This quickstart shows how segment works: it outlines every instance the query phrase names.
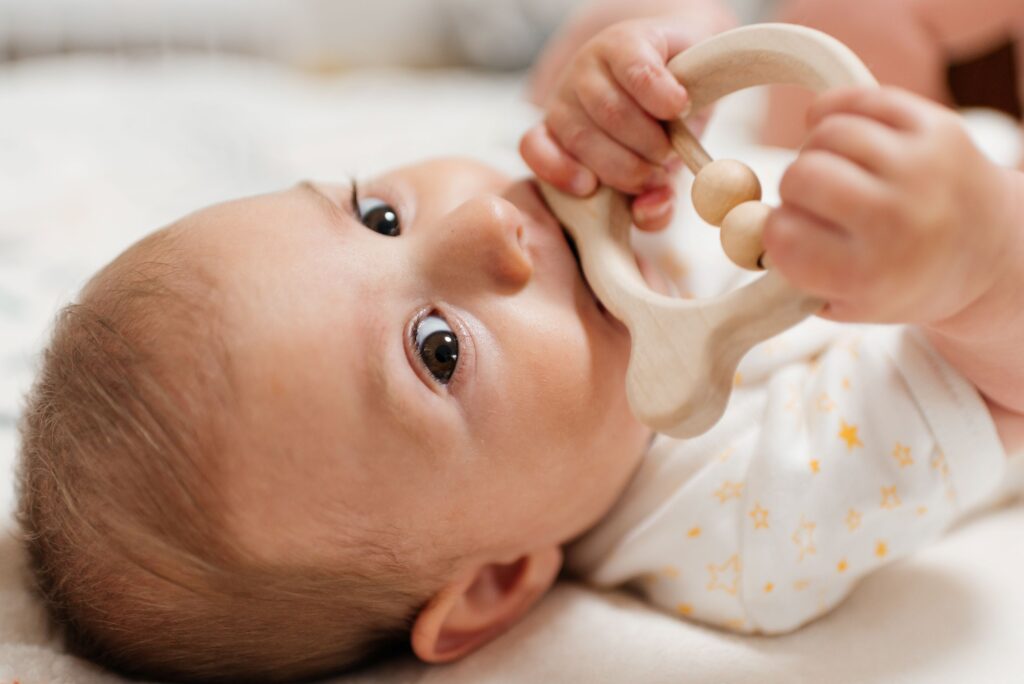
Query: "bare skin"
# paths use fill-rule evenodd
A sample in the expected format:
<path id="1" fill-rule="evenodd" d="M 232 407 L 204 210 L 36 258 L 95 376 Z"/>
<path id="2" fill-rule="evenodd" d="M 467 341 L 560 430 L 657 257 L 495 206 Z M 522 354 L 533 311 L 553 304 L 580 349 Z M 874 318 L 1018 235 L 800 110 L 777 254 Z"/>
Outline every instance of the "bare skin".
<path id="1" fill-rule="evenodd" d="M 1018 352 L 1024 344 L 1024 184 L 1020 172 L 996 167 L 972 144 L 954 113 L 920 96 L 895 88 L 834 90 L 815 99 L 806 117 L 810 133 L 796 161 L 789 167 L 780 186 L 781 206 L 770 215 L 763 238 L 767 253 L 778 271 L 797 286 L 828 301 L 824 316 L 846 322 L 903 323 L 920 326 L 943 355 L 980 389 L 1010 450 L 1019 447 L 1024 417 L 1024 366 Z M 606 29 L 582 47 L 554 96 L 549 99 L 546 122 L 523 137 L 523 156 L 539 176 L 553 182 L 572 164 L 588 166 L 601 181 L 623 192 L 652 194 L 646 184 L 660 170 L 649 162 L 665 159 L 667 142 L 657 122 L 678 111 L 685 96 L 664 66 L 686 43 L 669 39 L 679 27 L 668 15 L 664 28 L 648 21 L 625 22 Z M 622 102 L 624 89 L 630 96 L 615 117 L 597 118 L 585 101 Z M 652 75 L 640 85 L 614 76 L 635 67 L 639 59 Z M 621 170 L 654 169 L 634 176 Z M 609 164 L 618 168 L 613 175 L 604 170 Z M 551 140 L 563 142 L 561 148 L 550 147 Z"/>
<path id="2" fill-rule="evenodd" d="M 560 228 L 528 182 L 513 183 L 488 167 L 464 160 L 441 160 L 400 169 L 359 185 L 365 226 L 350 208 L 350 187 L 322 184 L 220 205 L 195 213 L 172 228 L 178 245 L 217 273 L 239 399 L 239 422 L 229 454 L 226 498 L 235 520 L 234 534 L 270 558 L 292 557 L 329 565 L 351 526 L 393 531 L 394 552 L 419 573 L 450 573 L 451 581 L 414 632 L 414 645 L 425 660 L 450 660 L 484 642 L 520 616 L 553 582 L 561 565 L 561 545 L 596 523 L 622 491 L 645 450 L 650 434 L 628 411 L 623 380 L 629 352 L 628 331 L 599 307 L 584 283 Z M 450 331 L 458 340 L 458 358 L 446 383 L 439 380 L 421 355 L 416 330 Z M 373 230 L 390 226 L 377 203 L 393 207 L 401 233 L 388 237 Z M 438 568 L 439 559 L 456 559 L 454 568 Z"/>

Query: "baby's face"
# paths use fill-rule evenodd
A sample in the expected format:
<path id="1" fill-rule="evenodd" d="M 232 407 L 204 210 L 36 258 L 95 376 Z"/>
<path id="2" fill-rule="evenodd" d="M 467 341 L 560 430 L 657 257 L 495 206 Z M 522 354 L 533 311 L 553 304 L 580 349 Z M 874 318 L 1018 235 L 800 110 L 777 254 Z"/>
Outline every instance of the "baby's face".
<path id="1" fill-rule="evenodd" d="M 349 185 L 304 184 L 284 192 L 220 205 L 194 214 L 170 229 L 215 273 L 224 302 L 225 334 L 238 401 L 236 425 L 226 459 L 231 476 L 226 493 L 238 535 L 269 556 L 326 562 L 352 526 L 392 530 L 404 551 L 432 556 L 513 553 L 563 542 L 592 525 L 614 501 L 636 466 L 650 434 L 629 415 L 623 386 L 630 345 L 627 330 L 599 307 L 586 286 L 560 228 L 528 181 L 513 183 L 493 170 L 464 160 L 440 160 L 400 169 L 359 185 L 355 207 Z"/>

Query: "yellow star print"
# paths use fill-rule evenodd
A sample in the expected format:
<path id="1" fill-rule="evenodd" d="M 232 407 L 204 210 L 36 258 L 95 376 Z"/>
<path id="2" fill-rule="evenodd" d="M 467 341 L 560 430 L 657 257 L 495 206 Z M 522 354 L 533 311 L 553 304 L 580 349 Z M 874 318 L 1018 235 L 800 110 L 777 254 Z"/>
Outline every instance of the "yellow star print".
<path id="1" fill-rule="evenodd" d="M 931 459 L 930 463 L 931 467 L 939 471 L 944 478 L 949 476 L 949 468 L 943 452 L 939 452 Z"/>
<path id="2" fill-rule="evenodd" d="M 895 509 L 902 504 L 897 492 L 897 488 L 895 485 L 890 487 L 881 487 L 881 508 L 889 510 Z"/>
<path id="3" fill-rule="evenodd" d="M 848 424 L 844 421 L 840 420 L 841 427 L 839 431 L 838 435 L 846 444 L 849 451 L 851 451 L 858 446 L 862 447 L 864 446 L 860 439 L 859 439 L 857 426 Z"/>
<path id="4" fill-rule="evenodd" d="M 817 400 L 817 406 L 820 411 L 827 412 L 831 412 L 836 406 L 835 402 L 831 399 L 827 393 L 822 393 Z"/>
<path id="5" fill-rule="evenodd" d="M 903 468 L 913 465 L 914 461 L 911 455 L 911 448 L 898 442 L 897 442 L 892 453 L 892 456 L 900 467 Z"/>
<path id="6" fill-rule="evenodd" d="M 718 490 L 714 491 L 714 496 L 722 503 L 733 498 L 738 498 L 741 496 L 744 484 L 735 482 L 725 481 Z"/>
<path id="7" fill-rule="evenodd" d="M 820 471 L 820 461 L 816 459 L 812 459 L 809 463 L 810 468 L 813 474 L 818 474 Z"/>
<path id="8" fill-rule="evenodd" d="M 769 511 L 760 506 L 759 502 L 755 502 L 755 507 L 747 514 L 752 518 L 755 529 L 768 529 L 769 527 L 768 519 Z"/>
<path id="9" fill-rule="evenodd" d="M 681 603 L 677 605 L 677 612 L 685 616 L 690 616 L 693 612 L 693 605 L 686 603 Z"/>
<path id="10" fill-rule="evenodd" d="M 845 523 L 849 531 L 854 531 L 860 526 L 862 518 L 862 514 L 856 510 L 851 508 L 848 513 L 845 519 Z"/>
<path id="11" fill-rule="evenodd" d="M 839 561 L 837 565 L 837 572 L 841 573 L 845 572 L 848 568 L 848 561 L 844 558 Z"/>
<path id="12" fill-rule="evenodd" d="M 699 526 L 695 526 L 688 531 L 687 534 L 688 537 L 693 538 L 699 537 L 701 533 L 701 529 Z"/>
<path id="13" fill-rule="evenodd" d="M 710 578 L 707 588 L 708 591 L 721 590 L 731 595 L 737 594 L 740 577 L 741 565 L 739 556 L 734 554 L 720 566 L 709 564 L 708 567 Z"/>
<path id="14" fill-rule="evenodd" d="M 880 558 L 884 558 L 888 553 L 888 549 L 886 541 L 879 540 L 876 544 L 875 555 Z"/>
<path id="15" fill-rule="evenodd" d="M 814 542 L 813 536 L 816 526 L 815 522 L 807 521 L 802 515 L 800 524 L 792 536 L 793 542 L 797 545 L 799 553 L 798 560 L 802 561 L 807 556 L 816 553 L 816 548 Z"/>

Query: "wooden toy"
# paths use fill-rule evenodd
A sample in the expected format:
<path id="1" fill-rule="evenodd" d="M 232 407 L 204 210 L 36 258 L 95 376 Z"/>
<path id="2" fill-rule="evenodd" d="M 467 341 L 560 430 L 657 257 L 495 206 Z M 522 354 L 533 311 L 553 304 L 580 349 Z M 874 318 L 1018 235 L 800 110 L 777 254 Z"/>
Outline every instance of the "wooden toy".
<path id="1" fill-rule="evenodd" d="M 753 345 L 792 326 L 820 309 L 821 302 L 795 289 L 773 271 L 736 290 L 709 300 L 693 301 L 671 298 L 651 291 L 638 270 L 629 242 L 631 222 L 627 198 L 610 188 L 601 186 L 591 197 L 577 198 L 542 183 L 542 191 L 549 205 L 575 239 L 588 283 L 610 312 L 628 327 L 633 342 L 627 378 L 627 395 L 635 416 L 653 429 L 678 437 L 692 437 L 710 428 L 724 413 L 739 360 Z M 724 252 L 739 266 L 750 269 L 766 268 L 760 236 L 770 208 L 760 202 L 760 184 L 749 167 L 735 160 L 713 161 L 684 123 L 686 118 L 726 95 L 747 87 L 774 83 L 795 84 L 817 91 L 845 85 L 877 85 L 871 73 L 849 49 L 826 34 L 796 25 L 764 24 L 738 28 L 705 40 L 673 58 L 667 66 L 688 90 L 691 105 L 683 117 L 669 125 L 673 145 L 695 176 L 692 193 L 695 209 L 709 224 L 720 225 Z"/>

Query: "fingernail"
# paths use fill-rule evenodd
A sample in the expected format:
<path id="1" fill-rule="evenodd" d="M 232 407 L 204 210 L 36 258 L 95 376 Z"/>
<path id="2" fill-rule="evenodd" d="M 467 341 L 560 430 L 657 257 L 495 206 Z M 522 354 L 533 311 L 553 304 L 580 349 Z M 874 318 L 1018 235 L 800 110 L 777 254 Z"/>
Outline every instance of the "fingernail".
<path id="1" fill-rule="evenodd" d="M 671 209 L 671 200 L 667 198 L 652 204 L 645 204 L 635 207 L 636 217 L 645 221 L 649 221 L 661 217 Z"/>
<path id="2" fill-rule="evenodd" d="M 584 196 L 590 194 L 594 188 L 594 181 L 590 173 L 582 172 L 575 175 L 570 182 L 570 187 L 573 193 L 580 196 Z"/>

